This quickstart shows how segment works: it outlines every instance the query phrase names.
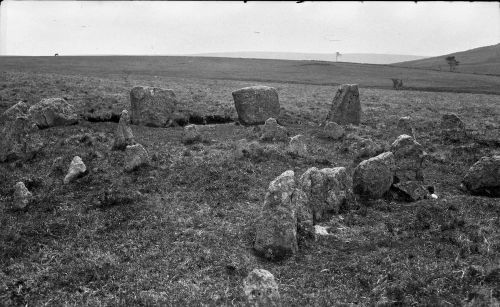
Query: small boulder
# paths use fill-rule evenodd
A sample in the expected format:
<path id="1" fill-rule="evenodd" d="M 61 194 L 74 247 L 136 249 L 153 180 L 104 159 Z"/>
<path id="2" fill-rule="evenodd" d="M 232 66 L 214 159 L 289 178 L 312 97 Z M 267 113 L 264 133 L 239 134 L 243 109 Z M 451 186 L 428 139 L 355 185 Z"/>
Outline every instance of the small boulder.
<path id="1" fill-rule="evenodd" d="M 386 152 L 374 157 L 363 161 L 355 168 L 353 178 L 353 192 L 364 198 L 369 198 L 374 199 L 382 197 L 390 188 L 393 182 L 394 171 L 395 167 L 395 160 L 392 152 Z"/>
<path id="2" fill-rule="evenodd" d="M 135 144 L 135 142 L 131 127 L 130 126 L 130 118 L 127 110 L 123 110 L 121 114 L 119 122 L 117 127 L 115 131 L 113 143 L 112 148 L 116 150 L 125 150 L 126 146 Z"/>
<path id="3" fill-rule="evenodd" d="M 295 188 L 294 171 L 288 170 L 271 182 L 268 188 L 268 191 L 265 197 L 264 206 L 256 226 L 256 234 L 254 248 L 259 254 L 270 260 L 279 260 L 295 254 L 298 250 L 297 235 L 297 224 L 296 209 L 293 200 L 293 195 Z"/>
<path id="4" fill-rule="evenodd" d="M 239 120 L 241 124 L 250 125 L 262 124 L 269 118 L 277 118 L 280 113 L 280 106 L 278 96 L 278 92 L 274 88 L 266 86 L 249 86 L 233 92 L 232 94 Z"/>
<path id="5" fill-rule="evenodd" d="M 368 138 L 358 137 L 353 137 L 351 136 L 352 142 L 349 146 L 349 151 L 354 154 L 354 160 L 357 161 L 373 157 L 383 152 L 385 148 L 380 144 Z"/>
<path id="6" fill-rule="evenodd" d="M 145 148 L 140 144 L 133 144 L 135 145 L 130 145 L 126 147 L 125 152 L 125 171 L 130 172 L 135 170 L 144 165 L 147 165 L 149 162 L 149 157 L 147 152 Z"/>
<path id="7" fill-rule="evenodd" d="M 325 124 L 321 133 L 321 137 L 330 139 L 335 140 L 341 139 L 345 134 L 345 129 L 340 125 L 335 122 L 330 121 Z"/>
<path id="8" fill-rule="evenodd" d="M 28 111 L 29 107 L 25 102 L 21 101 L 18 102 L 6 110 L 0 117 L 0 123 L 6 122 L 9 121 L 14 121 L 18 117 L 27 117 L 28 115 Z"/>
<path id="9" fill-rule="evenodd" d="M 495 197 L 500 197 L 500 155 L 489 156 L 483 157 L 470 168 L 462 181 L 462 183 L 466 188 L 469 191 L 473 194 L 490 196 Z"/>
<path id="10" fill-rule="evenodd" d="M 13 204 L 14 208 L 19 209 L 24 209 L 29 203 L 33 197 L 31 192 L 28 190 L 23 182 L 17 182 L 14 187 L 14 195 Z"/>
<path id="11" fill-rule="evenodd" d="M 326 122 L 331 121 L 341 125 L 351 124 L 358 125 L 360 124 L 361 114 L 361 107 L 358 88 L 358 84 L 344 84 L 339 87 L 333 100 L 331 108 L 328 115 L 327 114 Z"/>
<path id="12" fill-rule="evenodd" d="M 81 158 L 79 156 L 75 156 L 71 162 L 68 172 L 63 181 L 65 183 L 63 184 L 68 184 L 78 178 L 86 174 L 87 173 L 87 169 Z"/>
<path id="13" fill-rule="evenodd" d="M 429 198 L 433 198 L 432 195 L 436 195 L 429 192 L 428 188 L 423 185 L 421 181 L 406 181 L 404 182 L 400 182 L 392 185 L 391 190 L 393 192 L 394 198 L 401 201 L 410 202 L 414 202 L 420 200 Z"/>
<path id="14" fill-rule="evenodd" d="M 295 136 L 290 139 L 288 148 L 288 152 L 293 155 L 302 157 L 306 157 L 308 153 L 307 146 L 304 136 L 299 134 Z"/>
<path id="15" fill-rule="evenodd" d="M 309 208 L 312 213 L 312 218 L 315 223 L 323 220 L 329 217 L 333 214 L 338 214 L 342 210 L 347 209 L 353 200 L 352 185 L 352 181 L 344 167 L 326 168 L 319 170 L 315 167 L 311 167 L 300 177 L 299 184 L 299 189 L 304 192 L 305 197 L 305 206 Z"/>
<path id="16" fill-rule="evenodd" d="M 404 134 L 399 136 L 391 145 L 391 151 L 394 155 L 396 165 L 395 174 L 399 181 L 418 180 L 423 181 L 423 163 L 426 153 L 420 143 L 416 142 L 414 138 L 408 135 Z"/>
<path id="17" fill-rule="evenodd" d="M 131 120 L 133 124 L 156 127 L 161 127 L 170 125 L 173 119 L 176 108 L 177 102 L 175 94 L 172 89 L 164 89 L 152 87 L 135 87 L 130 91 L 131 111 Z"/>
<path id="18" fill-rule="evenodd" d="M 55 126 L 59 126 L 72 125 L 78 123 L 78 116 L 75 111 L 73 105 L 71 104 L 63 98 L 49 98 L 47 99 L 43 99 L 29 108 L 29 115 L 39 128 L 46 128 Z"/>
<path id="19" fill-rule="evenodd" d="M 202 141 L 202 136 L 197 126 L 197 125 L 192 124 L 184 127 L 183 135 L 182 138 L 182 142 L 185 144 L 191 144 Z"/>
<path id="20" fill-rule="evenodd" d="M 262 129 L 262 133 L 260 139 L 262 141 L 284 141 L 288 140 L 288 136 L 286 128 L 278 124 L 275 118 L 268 118 L 265 122 L 265 123 Z"/>
<path id="21" fill-rule="evenodd" d="M 281 299 L 278 289 L 278 285 L 275 280 L 273 275 L 269 271 L 262 269 L 253 269 L 243 281 L 243 288 L 247 301 L 248 306 L 257 307 L 275 307 L 282 306 Z"/>
<path id="22" fill-rule="evenodd" d="M 37 126 L 26 117 L 25 116 L 21 116 L 12 121 L 7 121 L 0 132 L 0 162 L 6 162 L 20 159 L 24 160 L 28 160 L 34 157 L 40 150 L 43 145 L 39 134 Z"/>
<path id="23" fill-rule="evenodd" d="M 416 138 L 415 131 L 410 116 L 405 116 L 407 117 L 402 117 L 398 120 L 397 127 L 397 135 L 401 135 L 404 134 L 412 136 L 414 138 Z"/>
<path id="24" fill-rule="evenodd" d="M 465 140 L 467 135 L 466 134 L 465 124 L 463 122 L 456 114 L 450 113 L 452 114 L 443 114 L 440 125 L 441 133 L 443 142 L 447 143 L 448 142 L 460 142 Z"/>

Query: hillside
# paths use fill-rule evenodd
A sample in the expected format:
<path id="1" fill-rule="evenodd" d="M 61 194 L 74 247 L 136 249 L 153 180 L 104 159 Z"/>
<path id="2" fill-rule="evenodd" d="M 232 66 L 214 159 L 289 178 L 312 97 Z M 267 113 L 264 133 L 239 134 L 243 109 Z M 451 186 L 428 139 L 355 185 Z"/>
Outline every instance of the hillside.
<path id="1" fill-rule="evenodd" d="M 260 52 L 220 52 L 196 54 L 192 56 L 217 57 L 240 58 L 269 59 L 290 60 L 305 60 L 328 61 L 336 61 L 337 59 L 334 52 L 330 53 L 307 53 L 285 52 Z M 427 58 L 423 56 L 409 55 L 387 54 L 355 53 L 345 53 L 338 57 L 339 62 L 374 64 L 388 64 L 405 61 L 412 61 Z"/>
<path id="2" fill-rule="evenodd" d="M 444 59 L 448 56 L 454 56 L 460 63 L 457 68 L 457 72 L 461 72 L 481 74 L 489 74 L 500 75 L 500 44 L 487 46 L 440 56 L 417 60 L 392 64 L 396 66 L 448 71 L 449 67 Z"/>

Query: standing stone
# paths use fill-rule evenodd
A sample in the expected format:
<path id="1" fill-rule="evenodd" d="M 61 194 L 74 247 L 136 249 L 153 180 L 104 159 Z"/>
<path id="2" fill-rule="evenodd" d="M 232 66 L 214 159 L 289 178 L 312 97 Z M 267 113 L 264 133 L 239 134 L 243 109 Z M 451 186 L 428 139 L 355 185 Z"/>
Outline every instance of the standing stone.
<path id="1" fill-rule="evenodd" d="M 135 87 L 130 91 L 131 111 L 131 120 L 133 124 L 147 126 L 160 127 L 168 125 L 172 122 L 177 103 L 176 97 L 173 90 L 150 87 Z"/>
<path id="2" fill-rule="evenodd" d="M 363 161 L 355 168 L 353 178 L 353 188 L 354 192 L 364 198 L 370 198 L 374 199 L 379 198 L 387 192 L 391 186 L 393 180 L 395 165 L 394 156 L 392 152 L 386 152 L 374 157 Z"/>
<path id="3" fill-rule="evenodd" d="M 440 125 L 441 130 L 442 138 L 444 142 L 460 142 L 466 139 L 466 132 L 465 125 L 459 117 L 455 114 L 451 113 L 452 114 L 443 114 Z"/>
<path id="4" fill-rule="evenodd" d="M 65 185 L 84 175 L 87 171 L 86 165 L 84 164 L 82 160 L 79 156 L 75 156 L 72 161 L 69 168 L 68 172 L 63 181 Z"/>
<path id="5" fill-rule="evenodd" d="M 39 102 L 29 108 L 29 115 L 39 128 L 46 128 L 55 126 L 59 126 L 72 125 L 78 123 L 78 116 L 75 111 L 73 106 L 67 101 L 63 98 L 50 98 L 46 99 L 43 99 Z"/>
<path id="6" fill-rule="evenodd" d="M 260 139 L 262 141 L 284 141 L 288 140 L 288 136 L 286 128 L 278 124 L 275 118 L 270 118 L 266 120 L 264 125 L 262 129 L 262 133 Z"/>
<path id="7" fill-rule="evenodd" d="M 404 134 L 412 136 L 414 138 L 416 138 L 415 131 L 415 130 L 411 121 L 411 118 L 408 116 L 404 117 L 402 117 L 398 120 L 397 129 L 397 135 L 401 135 Z"/>
<path id="8" fill-rule="evenodd" d="M 304 192 L 306 197 L 306 205 L 311 211 L 313 215 L 313 219 L 314 223 L 325 219 L 333 214 L 338 214 L 343 209 L 347 209 L 353 200 L 352 185 L 352 181 L 344 167 L 326 168 L 319 170 L 315 167 L 311 167 L 300 177 L 299 184 L 300 190 Z"/>
<path id="9" fill-rule="evenodd" d="M 484 156 L 470 168 L 466 174 L 462 182 L 465 187 L 473 194 L 484 195 L 496 197 L 500 197 L 500 155 L 495 155 L 490 157 Z"/>
<path id="10" fill-rule="evenodd" d="M 135 142 L 131 127 L 130 126 L 130 118 L 127 110 L 123 110 L 121 114 L 119 122 L 117 128 L 115 132 L 113 144 L 113 149 L 123 150 L 129 145 L 133 145 Z"/>
<path id="11" fill-rule="evenodd" d="M 278 289 L 278 285 L 275 280 L 273 275 L 269 271 L 262 269 L 254 269 L 243 281 L 243 289 L 247 300 L 248 306 L 257 307 L 277 307 L 282 306 L 280 295 Z"/>
<path id="12" fill-rule="evenodd" d="M 28 115 L 28 111 L 29 107 L 25 102 L 21 101 L 18 102 L 6 110 L 0 117 L 0 122 L 13 121 L 18 117 L 27 117 Z"/>
<path id="13" fill-rule="evenodd" d="M 182 140 L 184 144 L 190 144 L 203 141 L 202 140 L 202 136 L 196 125 L 192 124 L 184 127 L 183 135 Z"/>
<path id="14" fill-rule="evenodd" d="M 0 162 L 6 162 L 20 159 L 27 160 L 33 158 L 37 152 L 39 152 L 42 146 L 41 140 L 39 135 L 37 126 L 26 117 L 25 116 L 21 116 L 12 121 L 7 121 L 3 127 L 0 136 Z"/>
<path id="15" fill-rule="evenodd" d="M 304 136 L 299 134 L 295 136 L 290 139 L 288 151 L 293 155 L 304 157 L 307 156 L 308 152 L 307 147 Z"/>
<path id="16" fill-rule="evenodd" d="M 391 145 L 391 151 L 394 155 L 396 165 L 395 174 L 399 181 L 423 180 L 423 162 L 426 155 L 422 145 L 414 140 L 414 138 L 408 135 L 404 134 L 398 137 Z"/>
<path id="17" fill-rule="evenodd" d="M 341 139 L 345 134 L 345 129 L 341 126 L 335 122 L 328 122 L 324 125 L 323 130 L 321 136 L 325 138 L 330 138 L 328 139 L 336 140 Z"/>
<path id="18" fill-rule="evenodd" d="M 297 240 L 297 226 L 296 209 L 293 200 L 293 195 L 295 188 L 294 171 L 288 170 L 279 176 L 273 181 L 269 185 L 260 217 L 256 225 L 256 236 L 254 245 L 254 249 L 261 255 L 270 260 L 279 260 L 296 253 L 298 249 Z"/>
<path id="19" fill-rule="evenodd" d="M 344 84 L 339 87 L 333 100 L 331 109 L 325 121 L 331 121 L 335 122 L 340 125 L 344 125 L 349 124 L 359 125 L 361 117 L 361 107 L 358 88 L 358 84 Z"/>
<path id="20" fill-rule="evenodd" d="M 19 209 L 23 209 L 28 205 L 32 198 L 33 197 L 31 192 L 26 188 L 24 183 L 22 182 L 17 182 L 15 186 L 14 187 L 14 200 L 13 202 L 14 208 Z"/>
<path id="21" fill-rule="evenodd" d="M 145 148 L 140 144 L 136 144 L 134 145 L 130 145 L 126 147 L 125 154 L 125 171 L 130 172 L 135 170 L 144 165 L 147 165 L 149 162 L 149 157 L 147 152 Z"/>
<path id="22" fill-rule="evenodd" d="M 233 98 L 240 123 L 247 125 L 263 124 L 268 118 L 277 118 L 280 113 L 280 107 L 277 90 L 267 86 L 252 86 L 243 88 L 232 93 Z"/>

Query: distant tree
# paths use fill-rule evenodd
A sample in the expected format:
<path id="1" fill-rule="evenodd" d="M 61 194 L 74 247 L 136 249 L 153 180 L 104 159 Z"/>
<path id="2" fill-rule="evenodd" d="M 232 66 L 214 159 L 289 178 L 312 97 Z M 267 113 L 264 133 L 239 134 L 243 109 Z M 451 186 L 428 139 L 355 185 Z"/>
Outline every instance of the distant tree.
<path id="1" fill-rule="evenodd" d="M 338 61 L 338 57 L 342 56 L 341 55 L 340 52 L 337 51 L 336 54 L 336 63 Z"/>
<path id="2" fill-rule="evenodd" d="M 457 66 L 458 66 L 460 62 L 455 59 L 455 56 L 449 56 L 445 58 L 446 61 L 450 67 L 450 71 L 455 71 L 456 67 Z"/>
<path id="3" fill-rule="evenodd" d="M 401 79 L 391 79 L 393 83 L 393 89 L 398 90 L 399 90 L 403 88 L 403 80 Z"/>
<path id="4" fill-rule="evenodd" d="M 54 56 L 59 56 L 59 54 L 57 53 L 55 53 Z"/>

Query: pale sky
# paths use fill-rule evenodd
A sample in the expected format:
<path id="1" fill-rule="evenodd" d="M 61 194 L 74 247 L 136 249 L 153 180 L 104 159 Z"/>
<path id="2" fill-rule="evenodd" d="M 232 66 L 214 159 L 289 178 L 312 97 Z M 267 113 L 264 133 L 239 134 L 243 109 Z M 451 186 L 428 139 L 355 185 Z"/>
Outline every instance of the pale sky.
<path id="1" fill-rule="evenodd" d="M 61 55 L 121 54 L 126 55 L 171 55 L 215 52 L 256 51 L 318 53 L 380 53 L 434 56 L 500 43 L 500 7 L 498 2 L 364 2 L 307 2 L 299 4 L 292 2 L 232 2 L 88 1 L 21 1 L 5 0 L 0 5 L 0 55 L 52 55 L 57 52 Z"/>

